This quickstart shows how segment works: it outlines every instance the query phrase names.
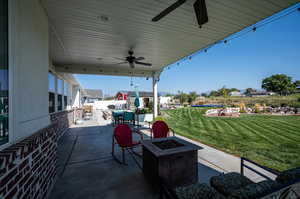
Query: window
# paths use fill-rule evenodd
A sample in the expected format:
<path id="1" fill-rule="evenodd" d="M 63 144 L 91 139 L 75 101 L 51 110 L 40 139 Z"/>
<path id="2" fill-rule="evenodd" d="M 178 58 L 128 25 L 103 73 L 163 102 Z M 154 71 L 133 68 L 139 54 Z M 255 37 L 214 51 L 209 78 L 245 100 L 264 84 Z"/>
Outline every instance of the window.
<path id="1" fill-rule="evenodd" d="M 55 94 L 51 92 L 49 92 L 49 113 L 51 113 L 55 112 Z"/>
<path id="2" fill-rule="evenodd" d="M 9 107 L 8 100 L 9 93 L 8 76 L 8 2 L 7 0 L 3 0 L 1 1 L 0 2 L 0 145 L 4 144 L 8 142 L 8 135 L 9 131 L 8 122 L 8 111 Z"/>
<path id="3" fill-rule="evenodd" d="M 64 94 L 63 85 L 63 80 L 62 80 L 58 78 L 57 81 L 57 93 L 63 95 Z"/>
<path id="4" fill-rule="evenodd" d="M 62 111 L 63 103 L 63 92 L 64 94 L 63 86 L 63 82 L 64 84 L 63 80 L 58 78 L 57 81 L 57 111 Z"/>
<path id="5" fill-rule="evenodd" d="M 53 75 L 50 71 L 48 74 L 49 89 L 49 92 L 55 92 L 55 78 L 54 73 Z"/>
<path id="6" fill-rule="evenodd" d="M 64 96 L 64 108 L 67 109 L 68 101 L 67 102 L 68 98 L 67 96 Z"/>
<path id="7" fill-rule="evenodd" d="M 57 103 L 57 109 L 58 111 L 62 111 L 62 95 L 58 95 L 57 97 L 57 101 L 58 105 Z"/>
<path id="8" fill-rule="evenodd" d="M 68 82 L 64 81 L 64 94 L 65 96 L 69 96 L 69 86 Z"/>
<path id="9" fill-rule="evenodd" d="M 49 97 L 49 113 L 51 113 L 55 112 L 55 75 L 53 73 L 49 72 L 48 75 L 48 81 L 49 87 L 48 85 Z"/>

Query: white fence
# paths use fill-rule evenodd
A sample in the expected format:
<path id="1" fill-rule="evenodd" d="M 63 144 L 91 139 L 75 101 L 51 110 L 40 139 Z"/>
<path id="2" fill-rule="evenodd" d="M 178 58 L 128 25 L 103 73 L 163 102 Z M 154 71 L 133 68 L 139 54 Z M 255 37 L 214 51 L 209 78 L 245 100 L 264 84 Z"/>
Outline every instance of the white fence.
<path id="1" fill-rule="evenodd" d="M 96 101 L 93 103 L 86 103 L 83 105 L 89 105 L 93 106 L 93 109 L 100 110 L 106 110 L 110 109 L 108 107 L 111 105 L 115 106 L 116 109 L 126 109 L 126 104 L 127 104 L 126 100 L 106 100 L 104 101 Z"/>

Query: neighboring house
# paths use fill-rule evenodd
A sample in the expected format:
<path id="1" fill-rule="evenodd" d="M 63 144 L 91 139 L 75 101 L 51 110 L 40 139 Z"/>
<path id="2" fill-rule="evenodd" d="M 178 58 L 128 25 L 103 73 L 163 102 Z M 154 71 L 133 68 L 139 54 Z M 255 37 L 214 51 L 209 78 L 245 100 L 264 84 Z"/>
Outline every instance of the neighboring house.
<path id="1" fill-rule="evenodd" d="M 244 94 L 238 91 L 233 91 L 229 93 L 229 96 L 235 97 L 239 97 L 246 96 Z"/>
<path id="2" fill-rule="evenodd" d="M 159 100 L 160 105 L 167 105 L 171 103 L 172 101 L 172 97 L 168 96 L 161 96 L 160 95 Z"/>
<path id="3" fill-rule="evenodd" d="M 119 91 L 116 95 L 115 99 L 116 98 L 118 100 L 127 100 L 128 94 L 128 92 L 126 91 Z"/>
<path id="4" fill-rule="evenodd" d="M 300 93 L 300 87 L 299 85 L 296 89 L 296 93 Z"/>
<path id="5" fill-rule="evenodd" d="M 116 94 L 115 98 L 118 100 L 127 100 L 127 102 L 130 107 L 133 106 L 134 106 L 134 102 L 136 97 L 136 92 L 134 91 L 120 91 Z M 142 100 L 143 104 L 141 104 L 140 108 L 147 107 L 149 107 L 152 102 L 153 104 L 153 92 L 144 91 L 140 91 L 138 92 L 139 96 L 141 102 Z M 160 98 L 160 94 L 158 94 L 159 99 Z"/>
<path id="6" fill-rule="evenodd" d="M 94 103 L 96 101 L 102 101 L 103 99 L 103 94 L 102 90 L 98 89 L 84 89 L 83 99 L 85 103 Z"/>
<path id="7" fill-rule="evenodd" d="M 254 92 L 250 92 L 250 95 L 248 96 L 253 97 L 261 97 L 274 95 L 277 94 L 273 92 L 261 91 L 258 91 Z"/>

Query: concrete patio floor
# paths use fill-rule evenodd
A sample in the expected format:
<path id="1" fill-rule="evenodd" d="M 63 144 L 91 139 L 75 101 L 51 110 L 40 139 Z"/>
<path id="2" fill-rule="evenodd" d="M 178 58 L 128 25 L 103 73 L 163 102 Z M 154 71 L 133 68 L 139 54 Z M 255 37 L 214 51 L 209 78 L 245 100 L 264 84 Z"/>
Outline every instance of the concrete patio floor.
<path id="1" fill-rule="evenodd" d="M 101 112 L 97 112 L 92 120 L 85 121 L 83 125 L 71 127 L 61 139 L 58 148 L 58 153 L 59 159 L 57 169 L 58 175 L 58 179 L 50 196 L 51 199 L 100 199 L 112 199 L 121 197 L 124 199 L 140 198 L 147 199 L 158 198 L 158 194 L 148 183 L 144 177 L 142 172 L 129 154 L 127 154 L 126 158 L 128 166 L 121 165 L 114 160 L 111 155 L 111 148 L 113 127 L 110 122 L 102 119 Z M 193 142 L 203 147 L 198 152 L 199 182 L 203 182 L 208 183 L 211 176 L 213 176 L 232 171 L 240 171 L 240 159 L 197 142 Z M 262 179 L 250 173 L 246 173 L 247 176 L 256 181 L 260 181 Z M 146 135 L 150 132 L 147 129 L 143 131 Z M 117 153 L 120 154 L 120 150 L 117 149 Z M 180 136 L 180 138 L 187 139 Z"/>

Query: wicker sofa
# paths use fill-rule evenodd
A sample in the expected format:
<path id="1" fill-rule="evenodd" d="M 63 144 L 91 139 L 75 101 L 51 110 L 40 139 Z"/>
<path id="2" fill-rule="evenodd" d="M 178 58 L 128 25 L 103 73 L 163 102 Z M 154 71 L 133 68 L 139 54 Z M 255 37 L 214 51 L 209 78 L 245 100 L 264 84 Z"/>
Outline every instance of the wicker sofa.
<path id="1" fill-rule="evenodd" d="M 173 189 L 162 181 L 161 188 L 160 198 L 175 199 L 259 199 L 257 198 L 266 199 L 300 199 L 300 167 L 282 172 L 278 172 L 262 166 L 252 161 L 242 157 L 241 162 L 241 173 L 232 172 L 215 176 L 210 179 L 210 185 L 202 183 L 199 183 L 184 187 L 180 187 Z M 267 179 L 257 183 L 255 183 L 243 175 L 244 167 L 249 169 Z M 275 180 L 270 179 L 269 177 L 245 164 L 246 160 L 254 165 L 270 172 L 277 176 Z"/>

